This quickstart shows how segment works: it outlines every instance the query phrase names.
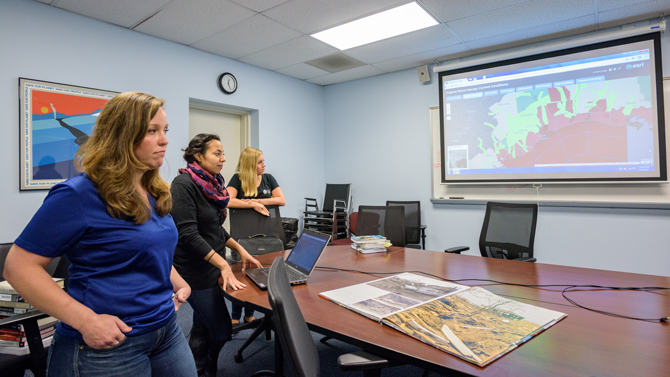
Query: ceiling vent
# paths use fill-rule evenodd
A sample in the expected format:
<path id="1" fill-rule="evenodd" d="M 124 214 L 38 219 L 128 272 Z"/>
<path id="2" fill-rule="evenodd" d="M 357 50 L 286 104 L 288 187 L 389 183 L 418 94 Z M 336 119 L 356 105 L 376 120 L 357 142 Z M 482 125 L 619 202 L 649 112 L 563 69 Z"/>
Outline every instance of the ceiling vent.
<path id="1" fill-rule="evenodd" d="M 343 71 L 354 68 L 366 65 L 366 64 L 355 59 L 343 53 L 339 52 L 334 54 L 317 59 L 305 62 L 305 63 L 325 71 L 332 73 Z"/>

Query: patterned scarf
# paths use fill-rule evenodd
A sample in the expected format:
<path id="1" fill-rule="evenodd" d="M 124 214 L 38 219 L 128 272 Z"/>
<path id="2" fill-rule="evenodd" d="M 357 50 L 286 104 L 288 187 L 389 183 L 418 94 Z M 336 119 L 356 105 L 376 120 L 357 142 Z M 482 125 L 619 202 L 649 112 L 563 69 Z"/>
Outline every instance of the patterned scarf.
<path id="1" fill-rule="evenodd" d="M 225 182 L 223 178 L 220 174 L 212 175 L 205 170 L 195 161 L 186 165 L 185 169 L 179 169 L 179 173 L 189 173 L 193 181 L 200 187 L 201 191 L 207 199 L 218 207 L 219 211 L 223 212 L 224 216 L 227 216 L 226 209 L 230 199 L 229 193 L 225 187 Z"/>

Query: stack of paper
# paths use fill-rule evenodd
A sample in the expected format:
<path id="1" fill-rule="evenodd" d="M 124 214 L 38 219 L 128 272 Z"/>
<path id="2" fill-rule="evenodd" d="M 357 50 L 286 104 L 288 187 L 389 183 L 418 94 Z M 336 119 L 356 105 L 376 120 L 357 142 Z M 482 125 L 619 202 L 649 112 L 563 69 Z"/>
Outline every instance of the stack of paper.
<path id="1" fill-rule="evenodd" d="M 392 246 L 390 242 L 384 237 L 380 235 L 369 235 L 365 236 L 352 236 L 351 239 L 352 243 L 351 248 L 363 254 L 385 252 L 387 247 Z"/>

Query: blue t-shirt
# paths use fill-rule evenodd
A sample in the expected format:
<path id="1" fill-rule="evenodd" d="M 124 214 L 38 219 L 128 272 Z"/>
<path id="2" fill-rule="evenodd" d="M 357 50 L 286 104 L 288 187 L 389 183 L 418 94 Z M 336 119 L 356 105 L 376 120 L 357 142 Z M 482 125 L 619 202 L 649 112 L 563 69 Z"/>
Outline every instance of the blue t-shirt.
<path id="1" fill-rule="evenodd" d="M 65 255 L 70 262 L 68 290 L 69 295 L 98 314 L 107 314 L 116 316 L 133 329 L 127 336 L 139 335 L 153 331 L 165 325 L 175 310 L 171 297 L 173 288 L 170 278 L 173 255 L 179 237 L 171 215 L 160 217 L 153 210 L 156 202 L 150 197 L 153 217 L 139 226 L 131 220 L 117 219 L 109 215 L 103 200 L 93 183 L 87 175 L 81 174 L 53 187 L 40 208 L 15 242 L 19 247 L 39 255 L 52 258 Z M 63 336 L 82 338 L 80 332 L 61 322 L 56 330 Z"/>

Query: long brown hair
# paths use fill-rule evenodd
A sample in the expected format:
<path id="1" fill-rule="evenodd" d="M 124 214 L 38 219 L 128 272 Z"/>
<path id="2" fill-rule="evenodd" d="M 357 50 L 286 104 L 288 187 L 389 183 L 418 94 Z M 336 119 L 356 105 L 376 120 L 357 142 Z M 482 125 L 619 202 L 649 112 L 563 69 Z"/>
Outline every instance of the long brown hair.
<path id="1" fill-rule="evenodd" d="M 259 156 L 262 154 L 262 151 L 251 147 L 247 147 L 242 151 L 236 169 L 241 182 L 243 194 L 246 197 L 257 197 L 257 165 Z"/>
<path id="2" fill-rule="evenodd" d="M 155 200 L 155 210 L 160 217 L 170 213 L 172 204 L 169 186 L 159 174 L 158 169 L 148 170 L 147 166 L 138 160 L 134 152 L 135 147 L 141 143 L 147 133 L 150 121 L 164 104 L 164 100 L 139 92 L 126 92 L 117 95 L 107 102 L 101 111 L 95 124 L 93 134 L 77 153 L 76 163 L 77 169 L 87 174 L 96 186 L 106 205 L 108 213 L 114 218 L 131 219 L 137 224 L 142 224 L 151 218 L 151 210 L 142 194 L 132 181 L 136 170 L 146 171 L 141 178 L 141 185 Z"/>

